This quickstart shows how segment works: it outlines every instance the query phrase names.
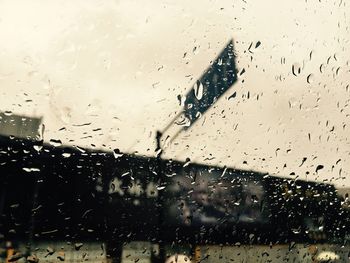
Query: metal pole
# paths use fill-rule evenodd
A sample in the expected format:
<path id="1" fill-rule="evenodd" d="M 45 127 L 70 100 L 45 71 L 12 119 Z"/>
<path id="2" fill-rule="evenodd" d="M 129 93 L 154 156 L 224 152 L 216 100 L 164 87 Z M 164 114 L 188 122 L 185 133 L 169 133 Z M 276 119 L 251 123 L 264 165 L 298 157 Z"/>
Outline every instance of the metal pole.
<path id="1" fill-rule="evenodd" d="M 32 244 L 34 239 L 35 223 L 35 219 L 36 213 L 35 209 L 37 208 L 38 204 L 40 185 L 44 179 L 43 174 L 42 176 L 43 171 L 41 168 L 40 171 L 37 176 L 35 173 L 33 176 L 35 181 L 34 184 L 33 199 L 32 203 L 31 216 L 31 220 L 28 233 L 28 243 L 26 249 L 26 255 L 30 255 L 31 251 Z M 40 147 L 40 151 L 37 153 L 36 160 L 41 157 L 42 152 L 43 144 L 43 139 L 36 144 Z M 40 168 L 44 167 L 42 166 L 42 164 Z"/>
<path id="2" fill-rule="evenodd" d="M 162 239 L 162 230 L 164 222 L 163 217 L 163 191 L 158 191 L 157 203 L 158 209 L 158 232 L 157 234 L 159 246 L 159 262 L 161 263 L 165 262 L 165 256 L 166 258 L 165 249 L 165 245 L 163 240 Z M 158 131 L 156 133 L 156 151 L 157 169 L 158 181 L 158 185 L 162 185 L 163 179 L 161 154 L 162 156 L 163 151 L 161 147 L 161 142 L 162 132 Z"/>
<path id="3" fill-rule="evenodd" d="M 179 111 L 169 123 L 162 131 L 157 130 L 156 135 L 156 146 L 155 153 L 156 151 L 157 169 L 158 181 L 158 185 L 162 185 L 164 183 L 163 180 L 164 177 L 162 167 L 163 161 L 161 157 L 164 152 L 161 143 L 161 139 L 164 134 L 181 115 L 184 111 Z M 164 211 L 163 207 L 164 203 L 164 199 L 163 190 L 159 190 L 158 193 L 157 203 L 158 209 L 158 232 L 159 254 L 159 262 L 164 263 L 166 258 L 165 244 L 162 238 L 162 231 L 164 223 Z M 171 142 L 176 138 L 183 129 L 177 131 L 170 141 Z"/>

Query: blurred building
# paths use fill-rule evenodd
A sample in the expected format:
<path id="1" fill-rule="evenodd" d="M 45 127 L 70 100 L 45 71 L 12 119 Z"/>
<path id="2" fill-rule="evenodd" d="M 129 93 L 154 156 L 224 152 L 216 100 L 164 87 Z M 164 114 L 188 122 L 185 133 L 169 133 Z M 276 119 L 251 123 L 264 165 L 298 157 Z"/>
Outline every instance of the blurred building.
<path id="1" fill-rule="evenodd" d="M 40 127 L 42 123 L 42 117 L 31 117 L 16 115 L 11 112 L 0 112 L 0 135 L 5 136 L 12 136 L 20 138 L 33 139 L 40 138 L 41 134 Z"/>

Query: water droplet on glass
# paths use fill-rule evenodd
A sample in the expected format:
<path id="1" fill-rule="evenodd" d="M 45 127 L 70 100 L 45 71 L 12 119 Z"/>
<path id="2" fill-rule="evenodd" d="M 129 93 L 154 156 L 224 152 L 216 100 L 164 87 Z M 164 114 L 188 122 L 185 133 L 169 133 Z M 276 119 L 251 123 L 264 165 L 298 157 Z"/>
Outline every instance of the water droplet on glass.
<path id="1" fill-rule="evenodd" d="M 199 51 L 200 46 L 196 47 L 198 46 L 195 46 L 192 51 L 193 51 L 193 54 L 196 55 L 200 52 Z"/>
<path id="2" fill-rule="evenodd" d="M 293 233 L 296 234 L 300 234 L 301 230 L 299 229 L 292 229 Z"/>
<path id="3" fill-rule="evenodd" d="M 296 63 L 295 62 L 292 66 L 292 72 L 294 76 L 298 76 L 301 72 L 301 68 L 300 64 Z"/>
<path id="4" fill-rule="evenodd" d="M 188 117 L 184 116 L 182 116 L 180 120 L 176 121 L 175 124 L 180 126 L 189 127 L 191 123 L 190 119 Z"/>
<path id="5" fill-rule="evenodd" d="M 227 169 L 226 165 L 220 177 L 223 177 L 225 174 L 227 170 Z"/>
<path id="6" fill-rule="evenodd" d="M 316 168 L 315 172 L 317 173 L 318 171 L 324 168 L 324 166 L 322 165 L 318 165 Z"/>
<path id="7" fill-rule="evenodd" d="M 69 158 L 71 155 L 71 153 L 64 153 L 61 155 L 65 158 Z"/>
<path id="8" fill-rule="evenodd" d="M 61 252 L 58 252 L 57 259 L 61 260 L 59 261 L 64 261 L 65 259 L 65 253 L 63 251 L 59 251 Z"/>
<path id="9" fill-rule="evenodd" d="M 335 75 L 339 75 L 340 69 L 340 67 L 337 68 L 335 73 L 337 74 Z"/>
<path id="10" fill-rule="evenodd" d="M 309 74 L 307 77 L 307 83 L 311 84 L 312 82 L 313 84 L 314 79 L 314 75 L 313 74 Z"/>
<path id="11" fill-rule="evenodd" d="M 166 186 L 162 185 L 158 185 L 160 186 L 157 186 L 157 190 L 160 190 L 158 191 L 165 189 Z"/>
<path id="12" fill-rule="evenodd" d="M 182 106 L 184 105 L 186 98 L 185 96 L 179 94 L 177 97 L 178 99 L 179 105 Z"/>
<path id="13" fill-rule="evenodd" d="M 197 112 L 195 116 L 196 116 L 197 119 L 201 118 L 202 114 L 199 112 Z"/>
<path id="14" fill-rule="evenodd" d="M 310 51 L 309 55 L 309 59 L 311 62 L 313 55 L 313 51 Z"/>
<path id="15" fill-rule="evenodd" d="M 159 157 L 161 155 L 162 151 L 162 149 L 158 149 L 155 154 L 156 157 Z"/>
<path id="16" fill-rule="evenodd" d="M 261 44 L 260 40 L 259 42 L 258 40 L 255 46 L 255 48 L 258 48 Z"/>
<path id="17" fill-rule="evenodd" d="M 325 68 L 324 64 L 321 64 L 319 68 L 321 74 L 322 73 L 324 72 L 324 68 Z"/>
<path id="18" fill-rule="evenodd" d="M 78 250 L 76 251 L 80 250 L 80 249 L 83 245 L 83 243 L 75 243 L 75 250 Z"/>
<path id="19" fill-rule="evenodd" d="M 49 143 L 53 146 L 56 147 L 58 147 L 62 145 L 62 142 L 59 140 L 54 139 L 50 139 Z"/>
<path id="20" fill-rule="evenodd" d="M 24 167 L 23 170 L 27 172 L 40 172 L 40 169 L 38 168 L 28 168 Z"/>
<path id="21" fill-rule="evenodd" d="M 119 149 L 114 149 L 113 152 L 114 158 L 117 158 L 115 159 L 122 157 L 123 156 L 123 152 L 122 154 Z"/>
<path id="22" fill-rule="evenodd" d="M 200 81 L 196 81 L 198 82 L 194 85 L 194 90 L 196 98 L 199 100 L 201 100 L 203 96 L 203 85 Z"/>
<path id="23" fill-rule="evenodd" d="M 5 111 L 4 114 L 5 116 L 9 116 L 13 115 L 12 111 Z"/>
<path id="24" fill-rule="evenodd" d="M 53 254 L 54 253 L 54 249 L 51 247 L 47 247 L 46 252 L 47 250 L 47 253 L 45 257 L 46 257 Z"/>
<path id="25" fill-rule="evenodd" d="M 187 167 L 190 163 L 192 161 L 188 158 L 186 158 L 186 162 L 184 163 L 183 167 Z"/>
<path id="26" fill-rule="evenodd" d="M 78 146 L 73 146 L 82 153 L 85 153 L 86 151 L 86 150 Z"/>
<path id="27" fill-rule="evenodd" d="M 228 97 L 228 100 L 235 98 L 237 94 L 236 90 L 233 94 Z"/>
<path id="28" fill-rule="evenodd" d="M 41 145 L 34 145 L 33 148 L 38 152 L 44 147 Z"/>
<path id="29" fill-rule="evenodd" d="M 27 262 L 32 263 L 38 263 L 39 262 L 39 258 L 35 255 L 34 254 L 27 257 Z"/>

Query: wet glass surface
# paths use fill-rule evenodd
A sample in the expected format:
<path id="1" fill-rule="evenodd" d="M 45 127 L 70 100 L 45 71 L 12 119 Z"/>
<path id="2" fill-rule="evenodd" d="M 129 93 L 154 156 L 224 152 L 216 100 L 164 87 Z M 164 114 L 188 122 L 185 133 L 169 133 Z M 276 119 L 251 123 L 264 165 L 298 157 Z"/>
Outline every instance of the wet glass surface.
<path id="1" fill-rule="evenodd" d="M 261 1 L 183 1 L 71 1 L 11 0 L 0 3 L 0 262 L 153 262 L 348 262 L 350 258 L 350 218 L 349 105 L 350 97 L 349 22 L 350 8 L 345 0 Z"/>

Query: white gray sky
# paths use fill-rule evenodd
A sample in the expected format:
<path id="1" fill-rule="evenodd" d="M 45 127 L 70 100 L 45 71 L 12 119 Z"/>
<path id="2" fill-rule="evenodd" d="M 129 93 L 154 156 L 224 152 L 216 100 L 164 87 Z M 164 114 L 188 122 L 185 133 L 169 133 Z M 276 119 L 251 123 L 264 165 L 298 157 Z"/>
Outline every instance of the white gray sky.
<path id="1" fill-rule="evenodd" d="M 238 81 L 190 130 L 182 133 L 165 151 L 165 157 L 183 160 L 188 157 L 196 162 L 264 171 L 288 177 L 292 172 L 304 179 L 332 182 L 339 186 L 350 186 L 349 104 L 350 94 L 349 29 L 350 6 L 345 0 L 319 1 L 314 0 L 216 1 L 203 0 L 189 1 L 137 1 L 133 0 L 117 1 L 75 1 L 1 0 L 0 5 L 0 61 L 1 109 L 31 116 L 44 116 L 45 140 L 60 139 L 65 144 L 111 149 L 118 148 L 123 151 L 154 155 L 154 134 L 157 129 L 162 129 L 181 108 L 176 95 L 184 95 L 230 39 L 234 38 L 239 70 L 246 69 Z M 292 74 L 292 65 L 299 65 L 302 71 L 297 77 Z M 323 164 L 325 168 L 315 173 L 318 164 Z M 236 90 L 237 98 L 227 100 Z M 252 55 L 247 49 L 253 42 Z M 260 47 L 254 48 L 256 41 L 261 41 Z M 92 123 L 85 126 L 78 126 L 85 123 Z M 301 165 L 304 156 L 307 160 Z"/>

